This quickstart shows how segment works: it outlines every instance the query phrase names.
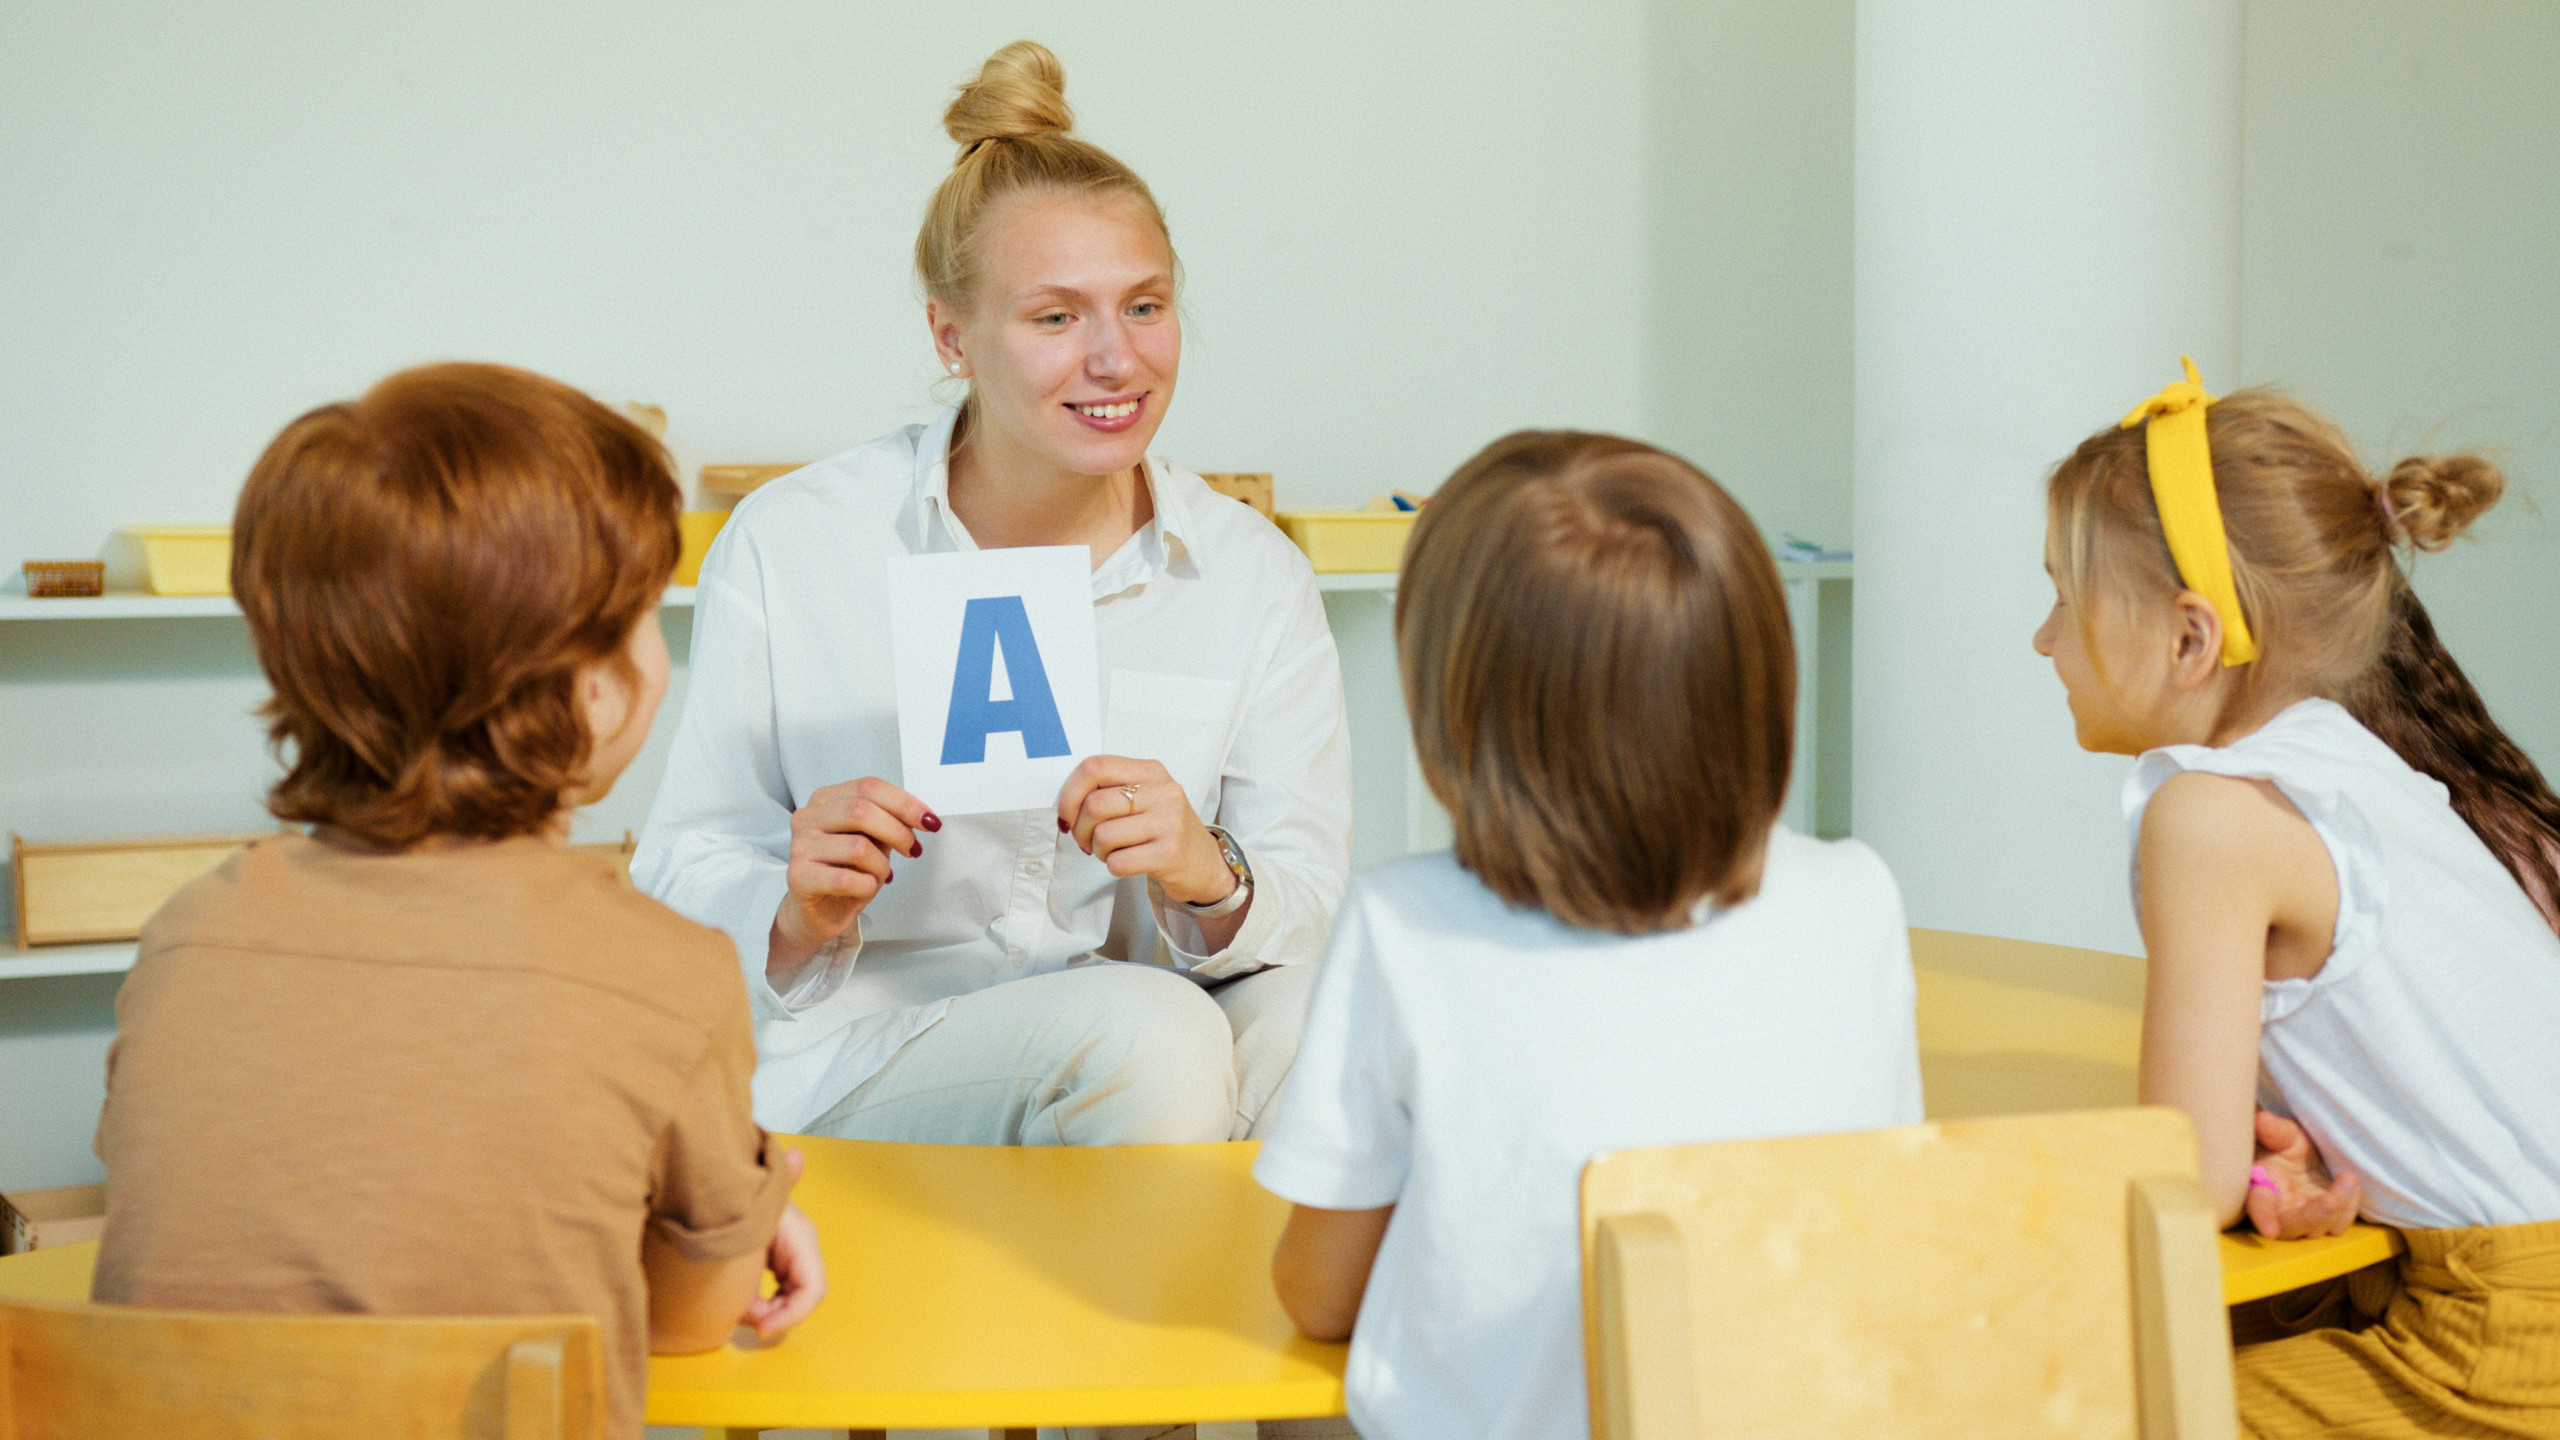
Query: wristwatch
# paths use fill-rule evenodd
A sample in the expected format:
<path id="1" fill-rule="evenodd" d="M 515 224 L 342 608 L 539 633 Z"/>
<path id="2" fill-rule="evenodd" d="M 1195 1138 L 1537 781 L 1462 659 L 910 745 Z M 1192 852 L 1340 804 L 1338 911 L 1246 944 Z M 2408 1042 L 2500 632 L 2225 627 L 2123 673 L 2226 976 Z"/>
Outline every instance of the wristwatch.
<path id="1" fill-rule="evenodd" d="M 1194 919 L 1213 919 L 1230 914 L 1247 904 L 1252 894 L 1252 874 L 1244 853 L 1227 831 L 1215 824 L 1204 827 L 1219 847 L 1222 859 L 1236 880 L 1235 888 L 1220 900 L 1206 904 L 1185 902 L 1185 908 Z"/>

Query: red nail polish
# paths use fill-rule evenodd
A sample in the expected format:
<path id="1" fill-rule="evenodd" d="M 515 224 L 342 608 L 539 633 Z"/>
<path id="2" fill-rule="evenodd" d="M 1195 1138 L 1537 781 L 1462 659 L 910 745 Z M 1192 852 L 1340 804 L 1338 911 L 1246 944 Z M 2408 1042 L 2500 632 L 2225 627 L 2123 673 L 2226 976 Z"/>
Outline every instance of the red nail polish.
<path id="1" fill-rule="evenodd" d="M 895 876 L 893 872 L 883 879 L 883 884 L 894 883 Z"/>
<path id="2" fill-rule="evenodd" d="M 1056 823 L 1061 834 L 1071 833 L 1072 827 L 1066 819 L 1061 816 Z"/>
<path id="3" fill-rule="evenodd" d="M 937 833 L 943 828 L 943 822 L 939 816 L 928 810 L 923 816 L 921 822 L 922 828 L 931 833 Z"/>
<path id="4" fill-rule="evenodd" d="M 911 842 L 911 848 L 909 852 L 911 858 L 921 859 L 923 852 L 920 841 Z"/>

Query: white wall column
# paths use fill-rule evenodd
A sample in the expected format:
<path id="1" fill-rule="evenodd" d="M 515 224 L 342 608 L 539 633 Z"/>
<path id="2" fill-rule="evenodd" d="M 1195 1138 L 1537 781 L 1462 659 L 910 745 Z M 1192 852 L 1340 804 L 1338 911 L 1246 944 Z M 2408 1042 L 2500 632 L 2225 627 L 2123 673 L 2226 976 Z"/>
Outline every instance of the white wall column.
<path id="1" fill-rule="evenodd" d="M 2043 0 L 1860 0 L 1856 25 L 1854 830 L 1882 853 L 1901 881 L 1913 923 L 2135 952 L 2118 790 L 2128 762 L 2079 752 L 2058 682 L 2028 641 L 2052 599 L 2041 565 L 2044 474 L 2082 438 L 2173 378 L 2184 351 L 2218 390 L 2235 382 L 2239 351 L 2242 0 L 2136 0 L 2059 5 Z"/>

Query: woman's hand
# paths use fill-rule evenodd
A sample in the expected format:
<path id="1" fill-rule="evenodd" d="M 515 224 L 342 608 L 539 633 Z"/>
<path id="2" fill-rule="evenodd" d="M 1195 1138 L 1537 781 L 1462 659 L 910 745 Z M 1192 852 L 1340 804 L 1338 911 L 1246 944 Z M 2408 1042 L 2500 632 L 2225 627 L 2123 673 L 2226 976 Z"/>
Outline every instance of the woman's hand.
<path id="1" fill-rule="evenodd" d="M 2275 1240 L 2342 1234 L 2354 1223 L 2360 1209 L 2361 1181 L 2353 1172 L 2339 1171 L 2333 1178 L 2306 1133 L 2292 1120 L 2261 1110 L 2255 1116 L 2256 1155 L 2245 1205 L 2246 1214 L 2259 1233 Z"/>
<path id="2" fill-rule="evenodd" d="M 893 880 L 891 852 L 922 858 L 920 832 L 937 832 L 943 823 L 914 796 L 874 776 L 818 789 L 792 816 L 787 895 L 779 907 L 769 940 L 768 976 L 787 975 L 805 963 L 820 947 L 845 933 L 880 890 Z"/>
<path id="3" fill-rule="evenodd" d="M 1206 906 L 1226 898 L 1238 882 L 1217 844 L 1193 810 L 1184 790 L 1158 761 L 1099 755 L 1083 760 L 1070 775 L 1057 801 L 1060 831 L 1072 834 L 1079 848 L 1103 862 L 1114 876 L 1153 876 L 1171 900 Z"/>

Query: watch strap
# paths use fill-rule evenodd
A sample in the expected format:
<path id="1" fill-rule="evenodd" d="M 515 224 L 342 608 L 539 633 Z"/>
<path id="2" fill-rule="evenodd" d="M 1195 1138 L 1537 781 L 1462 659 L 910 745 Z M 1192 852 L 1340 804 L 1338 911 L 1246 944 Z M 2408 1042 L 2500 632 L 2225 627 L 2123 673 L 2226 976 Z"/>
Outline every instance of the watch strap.
<path id="1" fill-rule="evenodd" d="M 1196 920 L 1217 918 L 1231 913 L 1245 905 L 1250 899 L 1252 891 L 1252 877 L 1250 867 L 1241 849 L 1229 833 L 1219 826 L 1207 825 L 1206 829 L 1219 847 L 1223 859 L 1236 881 L 1235 887 L 1222 899 L 1204 905 L 1185 902 L 1184 909 Z"/>

